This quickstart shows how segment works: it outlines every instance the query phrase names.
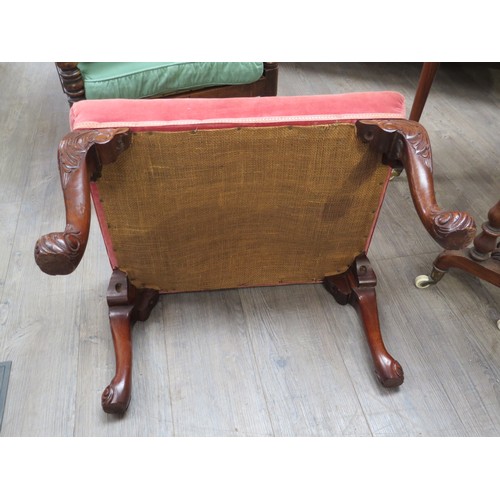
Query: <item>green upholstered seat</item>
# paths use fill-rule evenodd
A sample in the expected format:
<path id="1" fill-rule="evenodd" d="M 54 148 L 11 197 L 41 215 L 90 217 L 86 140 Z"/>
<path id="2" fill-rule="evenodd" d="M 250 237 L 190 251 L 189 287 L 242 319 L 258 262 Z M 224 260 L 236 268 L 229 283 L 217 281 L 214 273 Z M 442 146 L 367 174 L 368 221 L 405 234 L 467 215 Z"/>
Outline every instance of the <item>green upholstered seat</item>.
<path id="1" fill-rule="evenodd" d="M 259 79 L 263 73 L 263 63 L 259 62 L 135 62 L 83 62 L 78 64 L 84 82 L 86 98 L 91 99 L 122 98 L 138 98 L 169 94 L 215 86 L 245 84 L 251 83 Z"/>

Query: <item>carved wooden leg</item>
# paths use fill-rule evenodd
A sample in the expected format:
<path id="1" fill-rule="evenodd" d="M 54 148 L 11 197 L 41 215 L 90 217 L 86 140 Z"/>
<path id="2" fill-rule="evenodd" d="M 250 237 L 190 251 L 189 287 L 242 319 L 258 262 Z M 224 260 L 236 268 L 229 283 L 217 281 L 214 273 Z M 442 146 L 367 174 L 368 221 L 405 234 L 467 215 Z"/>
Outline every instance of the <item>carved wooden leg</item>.
<path id="1" fill-rule="evenodd" d="M 109 385 L 107 386 L 102 395 L 102 405 L 105 412 L 110 413 L 124 413 L 128 407 L 131 396 L 132 345 L 131 332 L 131 315 L 133 306 L 111 306 L 109 315 L 115 353 L 116 365 L 116 373 Z"/>
<path id="2" fill-rule="evenodd" d="M 132 343 L 131 332 L 133 324 L 137 320 L 145 321 L 158 300 L 158 291 L 146 289 L 138 291 L 128 280 L 126 274 L 119 270 L 115 270 L 109 283 L 107 298 L 109 309 L 110 324 L 115 352 L 116 366 L 115 376 L 103 392 L 101 399 L 103 410 L 108 413 L 123 413 L 127 410 L 131 397 L 132 365 Z"/>
<path id="3" fill-rule="evenodd" d="M 430 285 L 436 284 L 445 274 L 451 268 L 457 268 L 469 273 L 496 286 L 500 286 L 500 252 L 497 248 L 497 240 L 500 236 L 500 200 L 488 211 L 488 221 L 482 225 L 482 231 L 474 238 L 472 247 L 466 249 L 454 250 L 446 250 L 440 253 L 433 263 L 433 269 L 430 276 L 424 275 L 420 275 L 415 279 L 415 283 L 418 288 L 426 288 Z"/>
<path id="4" fill-rule="evenodd" d="M 376 282 L 375 274 L 366 255 L 360 255 L 355 261 L 349 270 L 341 275 L 325 277 L 325 286 L 339 303 L 343 305 L 350 303 L 357 311 L 359 316 L 362 321 L 375 367 L 375 372 L 381 384 L 388 388 L 401 385 L 404 380 L 403 368 L 387 351 L 383 342 L 379 321 L 375 290 Z"/>

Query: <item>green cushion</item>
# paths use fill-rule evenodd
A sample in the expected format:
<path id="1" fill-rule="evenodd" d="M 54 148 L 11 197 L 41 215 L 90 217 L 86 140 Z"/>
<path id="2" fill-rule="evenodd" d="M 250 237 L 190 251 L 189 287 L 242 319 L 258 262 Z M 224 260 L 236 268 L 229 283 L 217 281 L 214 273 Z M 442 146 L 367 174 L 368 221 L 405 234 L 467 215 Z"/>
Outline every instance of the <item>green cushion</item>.
<path id="1" fill-rule="evenodd" d="M 251 83 L 259 79 L 263 72 L 263 63 L 249 62 L 173 62 L 142 63 L 116 62 L 111 63 L 101 62 L 86 62 L 77 64 L 84 81 L 86 99 L 124 98 L 138 98 L 178 92 L 213 86 L 242 84 Z"/>

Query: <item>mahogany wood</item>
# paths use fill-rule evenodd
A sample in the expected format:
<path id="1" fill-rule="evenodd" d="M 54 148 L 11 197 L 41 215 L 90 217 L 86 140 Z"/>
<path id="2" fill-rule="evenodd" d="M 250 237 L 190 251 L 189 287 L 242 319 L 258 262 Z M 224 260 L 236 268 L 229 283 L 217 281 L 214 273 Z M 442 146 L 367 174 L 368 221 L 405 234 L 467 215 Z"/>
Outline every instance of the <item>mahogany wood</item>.
<path id="1" fill-rule="evenodd" d="M 440 65 L 440 63 L 434 62 L 427 62 L 423 64 L 416 92 L 411 110 L 409 119 L 415 121 L 419 121 L 421 117 L 428 96 L 433 82 Z"/>
<path id="2" fill-rule="evenodd" d="M 132 371 L 132 340 L 131 333 L 133 324 L 138 320 L 145 321 L 158 301 L 159 291 L 148 289 L 137 290 L 128 280 L 126 274 L 119 270 L 114 270 L 108 287 L 107 300 L 109 308 L 109 317 L 115 353 L 116 367 L 115 375 L 103 392 L 101 399 L 103 410 L 107 413 L 124 413 L 128 408 L 131 397 Z"/>
<path id="3" fill-rule="evenodd" d="M 100 162 L 110 162 L 130 144 L 130 137 L 125 128 L 73 131 L 60 142 L 58 158 L 66 210 L 66 227 L 64 232 L 48 234 L 40 238 L 35 247 L 35 259 L 40 268 L 48 274 L 69 274 L 76 268 L 82 257 L 87 243 L 90 221 L 90 196 L 89 183 L 90 177 L 98 175 Z M 472 241 L 475 233 L 475 221 L 465 212 L 454 212 L 442 210 L 437 204 L 433 186 L 431 149 L 426 131 L 420 124 L 406 120 L 369 120 L 358 121 L 356 125 L 360 138 L 384 153 L 385 161 L 392 164 L 400 164 L 406 169 L 411 195 L 418 214 L 428 232 L 443 248 L 454 250 L 464 248 Z M 95 144 L 101 149 L 93 150 L 93 156 L 86 155 Z M 87 162 L 93 167 L 87 169 Z"/>
<path id="4" fill-rule="evenodd" d="M 383 153 L 385 163 L 392 165 L 399 165 L 406 170 L 410 191 L 415 208 L 424 226 L 433 239 L 445 249 L 460 249 L 466 247 L 474 238 L 476 227 L 474 219 L 465 212 L 445 211 L 438 206 L 435 196 L 431 147 L 426 130 L 417 122 L 401 119 L 396 120 L 363 120 L 356 123 L 358 133 L 362 140 L 369 143 Z"/>
<path id="5" fill-rule="evenodd" d="M 40 238 L 35 248 L 35 258 L 42 271 L 51 274 L 67 274 L 74 270 L 82 258 L 88 238 L 90 219 L 90 199 L 89 188 L 90 178 L 99 174 L 99 164 L 112 161 L 131 144 L 130 134 L 126 128 L 74 131 L 66 136 L 60 144 L 58 158 L 66 210 L 66 230 L 61 233 L 51 233 Z M 382 153 L 385 162 L 406 168 L 410 190 L 416 210 L 426 229 L 436 241 L 446 249 L 457 250 L 465 248 L 476 234 L 474 220 L 466 213 L 445 211 L 438 207 L 435 197 L 432 174 L 432 157 L 428 136 L 420 123 L 403 120 L 376 120 L 358 121 L 356 125 L 359 138 Z M 146 320 L 157 301 L 159 292 L 149 289 L 137 289 L 130 284 L 125 273 L 116 269 L 113 273 L 108 290 L 109 315 L 116 360 L 116 373 L 102 395 L 102 408 L 109 413 L 124 413 L 130 403 L 132 371 L 132 352 L 131 331 L 134 321 Z M 363 324 L 378 378 L 383 385 L 389 387 L 403 384 L 404 376 L 401 366 L 387 351 L 381 335 L 375 291 L 376 276 L 366 256 L 362 254 L 355 259 L 348 271 L 339 275 L 325 277 L 324 284 L 340 304 L 350 304 L 356 309 Z M 491 246 L 491 236 L 496 230 L 499 217 L 497 208 L 490 210 L 490 220 L 477 240 L 482 252 Z"/>
<path id="6" fill-rule="evenodd" d="M 74 131 L 66 135 L 59 145 L 58 154 L 58 161 L 66 212 L 66 224 L 64 232 L 56 232 L 42 236 L 35 245 L 35 260 L 42 271 L 50 275 L 69 274 L 77 267 L 84 253 L 87 243 L 90 225 L 90 178 L 96 169 L 97 160 L 96 156 L 88 156 L 87 154 L 93 145 L 109 143 L 115 136 L 128 132 L 123 127 L 113 129 L 83 130 Z M 126 139 L 115 142 L 114 147 L 122 150 L 127 144 Z"/>
<path id="7" fill-rule="evenodd" d="M 70 105 L 79 100 L 85 99 L 85 92 L 83 79 L 80 71 L 77 66 L 77 62 L 57 62 L 56 67 L 63 90 L 67 96 Z"/>
<path id="8" fill-rule="evenodd" d="M 401 385 L 404 380 L 404 374 L 401 366 L 388 352 L 383 342 L 379 320 L 375 289 L 376 283 L 376 277 L 367 256 L 363 254 L 357 257 L 347 272 L 339 275 L 325 277 L 324 283 L 326 288 L 341 305 L 350 304 L 355 308 L 362 322 L 373 360 L 377 377 L 384 387 L 393 387 Z"/>
<path id="9" fill-rule="evenodd" d="M 500 250 L 497 241 L 500 236 L 500 200 L 488 211 L 488 221 L 483 224 L 481 233 L 474 239 L 472 248 L 450 251 L 444 251 L 434 260 L 430 283 L 435 283 L 441 279 L 450 268 L 457 268 L 469 273 L 494 285 L 500 287 Z"/>
<path id="10" fill-rule="evenodd" d="M 471 257 L 475 260 L 484 260 L 488 259 L 497 247 L 497 241 L 500 236 L 500 199 L 487 213 L 488 218 L 487 222 L 483 223 L 481 233 L 473 240 L 473 247 L 471 250 Z"/>
<path id="11" fill-rule="evenodd" d="M 256 81 L 252 83 L 239 85 L 225 85 L 175 93 L 163 94 L 152 96 L 146 98 L 209 98 L 242 97 L 273 96 L 277 95 L 278 75 L 279 67 L 277 62 L 263 62 L 264 68 L 263 75 Z M 62 88 L 68 99 L 70 106 L 75 102 L 86 99 L 84 83 L 81 73 L 76 62 L 56 62 L 56 66 L 59 76 Z"/>

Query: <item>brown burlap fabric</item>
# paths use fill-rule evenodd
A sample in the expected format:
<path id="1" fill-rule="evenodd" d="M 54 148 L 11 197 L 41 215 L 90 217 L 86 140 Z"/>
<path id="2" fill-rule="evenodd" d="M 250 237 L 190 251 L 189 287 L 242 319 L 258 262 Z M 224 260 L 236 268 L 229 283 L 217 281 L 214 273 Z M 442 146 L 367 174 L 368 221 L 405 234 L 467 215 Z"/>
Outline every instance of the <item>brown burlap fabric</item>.
<path id="1" fill-rule="evenodd" d="M 356 256 L 364 251 L 384 189 L 388 168 L 380 164 L 380 158 L 357 138 L 354 126 L 349 124 L 248 128 L 187 132 L 145 132 L 133 134 L 132 145 L 113 164 L 105 165 L 98 185 L 113 247 L 119 265 L 135 286 L 153 288 L 168 292 L 217 289 L 274 284 L 314 282 L 346 270 Z"/>

